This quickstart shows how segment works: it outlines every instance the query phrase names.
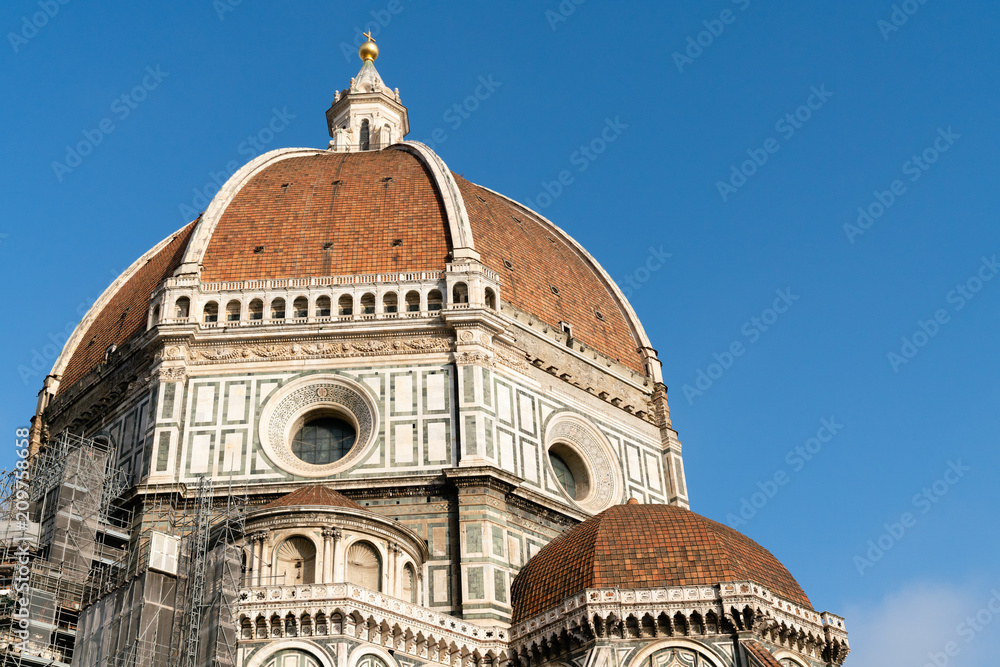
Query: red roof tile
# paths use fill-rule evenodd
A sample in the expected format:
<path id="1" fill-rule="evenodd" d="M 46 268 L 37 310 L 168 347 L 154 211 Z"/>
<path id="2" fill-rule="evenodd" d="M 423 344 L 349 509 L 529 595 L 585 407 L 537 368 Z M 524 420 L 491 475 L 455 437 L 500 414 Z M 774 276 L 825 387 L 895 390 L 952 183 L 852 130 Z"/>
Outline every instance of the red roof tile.
<path id="1" fill-rule="evenodd" d="M 754 641 L 747 641 L 744 645 L 749 653 L 754 657 L 761 667 L 783 667 L 768 649 L 758 642 Z"/>
<path id="2" fill-rule="evenodd" d="M 637 341 L 625 315 L 609 288 L 583 254 L 537 218 L 534 213 L 454 174 L 466 206 L 476 248 L 485 264 L 501 276 L 504 300 L 558 329 L 560 321 L 572 325 L 574 338 L 637 372 L 646 374 Z"/>
<path id="3" fill-rule="evenodd" d="M 536 554 L 518 574 L 512 585 L 513 622 L 517 623 L 553 607 L 566 598 L 589 588 L 653 588 L 720 584 L 735 581 L 752 581 L 768 588 L 775 594 L 793 603 L 811 608 L 811 603 L 795 579 L 771 553 L 746 536 L 726 526 L 677 506 L 653 504 L 628 504 L 615 506 L 568 530 Z"/>
<path id="4" fill-rule="evenodd" d="M 113 344 L 118 347 L 133 336 L 146 330 L 149 307 L 149 298 L 154 290 L 165 278 L 170 276 L 180 263 L 187 246 L 187 242 L 196 223 L 191 223 L 182 229 L 123 285 L 116 292 L 90 325 L 71 356 L 63 372 L 59 387 L 59 393 L 67 389 L 102 362 L 107 348 Z"/>
<path id="5" fill-rule="evenodd" d="M 428 172 L 414 155 L 404 151 L 386 150 L 354 153 L 329 153 L 286 159 L 272 164 L 249 180 L 229 204 L 213 234 L 203 261 L 203 282 L 438 270 L 444 270 L 452 245 L 442 201 Z M 504 300 L 557 328 L 560 320 L 572 324 L 575 338 L 638 372 L 644 372 L 639 346 L 626 318 L 609 289 L 582 254 L 528 211 L 453 173 L 466 207 L 475 245 L 486 265 L 501 275 Z M 504 259 L 514 268 L 506 269 Z"/>
<path id="6" fill-rule="evenodd" d="M 327 487 L 320 485 L 309 485 L 298 489 L 263 506 L 262 509 L 299 506 L 320 506 L 339 507 L 357 510 L 364 510 L 359 504 L 337 492 Z"/>
<path id="7" fill-rule="evenodd" d="M 449 229 L 442 202 L 428 172 L 416 157 L 401 150 L 387 150 L 355 153 L 325 153 L 277 161 L 254 176 L 240 189 L 219 220 L 203 258 L 202 282 L 311 277 L 433 270 L 444 270 L 451 247 Z"/>

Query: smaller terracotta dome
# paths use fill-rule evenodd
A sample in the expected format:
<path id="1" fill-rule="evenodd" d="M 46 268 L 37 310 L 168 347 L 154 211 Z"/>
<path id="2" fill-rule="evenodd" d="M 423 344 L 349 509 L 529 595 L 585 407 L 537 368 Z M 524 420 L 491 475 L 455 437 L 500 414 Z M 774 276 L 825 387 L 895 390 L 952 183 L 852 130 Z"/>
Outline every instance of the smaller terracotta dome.
<path id="1" fill-rule="evenodd" d="M 330 488 L 320 485 L 308 485 L 281 497 L 265 505 L 260 509 L 271 509 L 283 507 L 304 506 L 315 506 L 338 507 L 356 510 L 365 510 L 362 506 Z"/>
<path id="2" fill-rule="evenodd" d="M 512 585 L 513 624 L 524 621 L 557 605 L 568 597 L 590 588 L 659 588 L 702 585 L 713 586 L 727 582 L 752 581 L 794 604 L 812 608 L 809 599 L 791 574 L 769 551 L 736 530 L 674 505 L 628 503 L 615 506 L 570 529 L 539 551 L 518 574 Z"/>

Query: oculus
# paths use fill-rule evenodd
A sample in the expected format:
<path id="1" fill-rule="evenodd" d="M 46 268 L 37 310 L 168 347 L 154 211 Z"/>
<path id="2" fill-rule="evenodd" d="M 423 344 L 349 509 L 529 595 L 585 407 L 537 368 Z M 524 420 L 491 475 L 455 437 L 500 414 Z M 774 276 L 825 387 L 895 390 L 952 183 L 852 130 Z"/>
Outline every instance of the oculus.
<path id="1" fill-rule="evenodd" d="M 315 374 L 301 377 L 286 383 L 267 400 L 263 408 L 258 431 L 263 450 L 274 463 L 287 472 L 305 477 L 325 477 L 347 470 L 361 462 L 377 439 L 379 429 L 377 404 L 369 389 L 349 377 L 329 374 Z"/>

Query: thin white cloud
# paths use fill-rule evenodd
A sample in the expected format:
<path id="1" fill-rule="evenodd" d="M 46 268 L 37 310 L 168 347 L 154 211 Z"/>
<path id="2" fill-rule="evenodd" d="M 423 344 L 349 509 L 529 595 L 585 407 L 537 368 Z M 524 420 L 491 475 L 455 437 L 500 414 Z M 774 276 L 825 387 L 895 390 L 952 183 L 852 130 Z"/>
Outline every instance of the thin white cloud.
<path id="1" fill-rule="evenodd" d="M 916 582 L 888 595 L 876 604 L 849 609 L 846 617 L 852 651 L 844 667 L 997 667 L 997 656 L 1000 652 L 1000 613 L 990 612 L 987 606 L 995 595 L 1000 595 L 1000 584 L 995 588 Z M 944 653 L 950 641 L 959 652 L 952 657 Z M 975 619 L 978 613 L 980 621 L 988 618 L 988 623 L 980 625 Z M 1000 610 L 1000 598 L 992 605 Z M 970 617 L 974 619 L 971 627 L 965 620 Z"/>

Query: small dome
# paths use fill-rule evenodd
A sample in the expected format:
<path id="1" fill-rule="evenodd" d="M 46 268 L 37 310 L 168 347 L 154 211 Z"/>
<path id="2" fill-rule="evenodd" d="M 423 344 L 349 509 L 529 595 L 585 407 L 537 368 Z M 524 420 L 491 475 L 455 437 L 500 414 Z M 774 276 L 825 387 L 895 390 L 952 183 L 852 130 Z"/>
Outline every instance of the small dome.
<path id="1" fill-rule="evenodd" d="M 282 507 L 337 507 L 364 511 L 363 507 L 341 494 L 327 487 L 320 485 L 308 485 L 287 494 L 265 505 L 260 509 L 272 509 Z"/>
<path id="2" fill-rule="evenodd" d="M 771 553 L 749 538 L 724 525 L 674 505 L 628 503 L 615 506 L 568 530 L 533 557 L 517 576 L 512 584 L 513 623 L 519 623 L 557 605 L 565 599 L 589 588 L 659 588 L 702 585 L 713 586 L 726 582 L 753 581 L 788 601 L 811 609 L 812 605 L 803 590 L 787 570 Z"/>

